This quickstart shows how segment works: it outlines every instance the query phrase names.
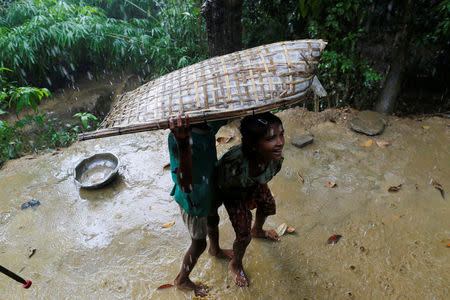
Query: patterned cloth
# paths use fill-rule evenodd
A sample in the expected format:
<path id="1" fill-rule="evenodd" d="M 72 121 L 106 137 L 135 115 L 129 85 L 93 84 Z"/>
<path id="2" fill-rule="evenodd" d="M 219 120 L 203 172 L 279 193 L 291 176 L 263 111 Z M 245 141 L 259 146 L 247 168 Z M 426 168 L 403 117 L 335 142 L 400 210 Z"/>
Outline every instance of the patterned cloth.
<path id="1" fill-rule="evenodd" d="M 276 212 L 276 205 L 273 197 L 267 184 L 280 170 L 283 162 L 283 157 L 279 160 L 272 160 L 261 174 L 255 177 L 249 176 L 249 162 L 244 155 L 242 151 L 241 145 L 233 147 L 220 158 L 217 169 L 217 180 L 219 195 L 228 212 L 232 224 L 235 231 L 237 240 L 249 240 L 251 227 L 252 217 L 251 210 L 255 208 L 262 211 L 265 216 L 274 215 Z"/>
<path id="2" fill-rule="evenodd" d="M 262 211 L 265 216 L 274 215 L 276 212 L 276 205 L 273 197 L 267 184 L 260 184 L 250 193 L 243 193 L 240 199 L 224 199 L 224 204 L 228 213 L 238 241 L 248 240 L 251 238 L 250 235 L 252 219 L 252 215 L 251 210 L 255 208 Z M 222 196 L 226 198 L 226 195 Z"/>
<path id="3" fill-rule="evenodd" d="M 248 192 L 249 189 L 254 189 L 258 185 L 267 183 L 280 171 L 283 161 L 283 157 L 279 160 L 274 160 L 270 161 L 267 167 L 262 173 L 255 177 L 251 177 L 249 174 L 249 161 L 244 155 L 242 151 L 241 145 L 230 147 L 230 149 L 219 159 L 217 170 L 217 183 L 220 190 L 227 194 L 227 198 L 230 197 L 232 198 L 239 197 L 242 192 Z"/>
<path id="4" fill-rule="evenodd" d="M 180 211 L 183 222 L 187 228 L 191 239 L 199 240 L 204 239 L 206 239 L 207 233 L 207 217 L 199 217 L 187 214 L 187 213 L 180 205 Z"/>

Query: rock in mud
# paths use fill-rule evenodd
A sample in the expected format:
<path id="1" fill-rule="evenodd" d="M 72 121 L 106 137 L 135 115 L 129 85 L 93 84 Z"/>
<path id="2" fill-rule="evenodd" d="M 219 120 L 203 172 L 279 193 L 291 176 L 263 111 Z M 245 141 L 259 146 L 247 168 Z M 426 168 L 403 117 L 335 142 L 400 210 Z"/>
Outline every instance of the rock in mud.
<path id="1" fill-rule="evenodd" d="M 305 147 L 307 145 L 312 143 L 313 141 L 313 137 L 311 136 L 300 136 L 296 138 L 292 141 L 292 143 L 293 145 L 299 148 Z"/>
<path id="2" fill-rule="evenodd" d="M 385 127 L 385 121 L 381 113 L 365 110 L 367 111 L 362 111 L 357 114 L 354 118 L 350 120 L 350 126 L 354 131 L 362 133 L 370 136 L 377 135 L 382 133 Z"/>
<path id="3" fill-rule="evenodd" d="M 40 205 L 40 201 L 34 199 L 30 201 L 21 205 L 21 209 L 23 210 L 28 208 L 31 207 L 35 208 Z"/>

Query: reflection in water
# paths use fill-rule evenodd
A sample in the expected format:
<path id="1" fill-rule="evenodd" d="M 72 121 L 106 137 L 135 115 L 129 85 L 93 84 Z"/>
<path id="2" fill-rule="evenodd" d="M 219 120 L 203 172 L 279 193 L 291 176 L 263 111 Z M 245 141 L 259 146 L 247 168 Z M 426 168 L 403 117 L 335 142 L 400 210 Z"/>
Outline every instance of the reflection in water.
<path id="1" fill-rule="evenodd" d="M 125 188 L 124 177 L 120 172 L 113 180 L 112 182 L 108 183 L 108 185 L 102 188 L 96 189 L 89 189 L 91 190 L 81 188 L 77 190 L 79 190 L 79 195 L 80 199 L 94 201 L 106 201 L 115 197 L 119 192 Z"/>
<path id="2" fill-rule="evenodd" d="M 285 160 L 282 171 L 269 183 L 277 202 L 277 214 L 267 220 L 267 227 L 276 228 L 283 223 L 296 228 L 294 233 L 284 235 L 278 244 L 253 239 L 243 260 L 251 283 L 249 288 L 235 288 L 226 262 L 202 255 L 191 277 L 209 285 L 211 297 L 219 299 L 392 298 L 443 299 L 449 293 L 448 250 L 442 240 L 450 238 L 448 202 L 431 183 L 433 179 L 449 190 L 450 174 L 449 131 L 446 119 L 432 118 L 419 122 L 407 119 L 389 118 L 389 124 L 382 136 L 372 137 L 374 143 L 366 148 L 367 137 L 353 132 L 340 123 L 318 122 L 322 115 L 295 109 L 280 113 L 286 132 Z M 54 154 L 46 154 L 30 160 L 22 159 L 11 161 L 0 172 L 0 264 L 34 282 L 29 291 L 0 274 L 0 299 L 189 299 L 194 295 L 173 288 L 157 291 L 158 286 L 173 281 L 189 241 L 176 204 L 169 195 L 172 185 L 169 171 L 163 169 L 169 160 L 167 148 L 167 131 L 156 131 L 76 143 L 72 146 Z M 122 166 L 115 181 L 101 189 L 89 191 L 76 188 L 71 171 L 79 160 L 99 152 L 114 152 L 122 159 Z M 234 233 L 224 209 L 220 208 L 221 245 L 231 247 Z M 289 144 L 301 131 L 306 130 L 314 136 L 314 142 L 301 150 Z M 33 199 L 39 200 L 41 205 L 34 209 L 20 210 L 20 205 Z M 236 127 L 222 128 L 218 136 L 236 136 Z M 219 154 L 240 141 L 235 137 L 230 143 L 218 145 Z M 334 234 L 343 235 L 336 244 L 328 244 L 327 239 Z M 401 189 L 395 193 L 388 192 L 388 188 L 401 184 Z M 389 141 L 389 147 L 378 147 L 375 141 Z M 36 253 L 28 259 L 28 247 L 36 248 Z M 172 221 L 176 224 L 166 229 L 162 225 Z M 328 182 L 337 182 L 334 188 L 325 187 Z M 425 123 L 430 129 L 422 129 Z"/>

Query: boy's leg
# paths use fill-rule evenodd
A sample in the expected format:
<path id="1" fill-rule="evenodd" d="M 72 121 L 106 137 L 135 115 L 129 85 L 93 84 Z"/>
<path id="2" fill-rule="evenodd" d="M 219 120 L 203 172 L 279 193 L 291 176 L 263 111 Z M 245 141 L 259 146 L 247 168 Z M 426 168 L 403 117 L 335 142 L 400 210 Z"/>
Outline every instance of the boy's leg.
<path id="1" fill-rule="evenodd" d="M 245 237 L 240 237 L 240 239 L 235 239 L 233 246 L 233 257 L 229 264 L 229 266 L 233 275 L 233 279 L 236 285 L 243 287 L 248 287 L 249 285 L 248 279 L 244 271 L 243 267 L 242 262 L 246 249 L 249 244 L 251 240 L 251 236 L 249 235 Z"/>
<path id="2" fill-rule="evenodd" d="M 177 287 L 181 289 L 194 290 L 196 294 L 200 292 L 201 294 L 202 287 L 193 283 L 189 278 L 189 276 L 199 257 L 203 252 L 206 248 L 206 239 L 192 239 L 191 245 L 185 255 L 182 263 L 180 271 L 176 278 L 175 277 L 174 283 Z"/>
<path id="3" fill-rule="evenodd" d="M 218 258 L 228 259 L 232 259 L 233 255 L 233 251 L 230 249 L 221 249 L 219 245 L 219 231 L 218 226 L 220 218 L 215 208 L 215 214 L 210 214 L 207 218 L 207 230 L 208 236 L 210 241 L 209 254 Z"/>
<path id="4" fill-rule="evenodd" d="M 258 238 L 264 238 L 273 241 L 280 241 L 278 234 L 273 230 L 264 230 L 263 226 L 268 215 L 275 215 L 276 209 L 275 201 L 266 183 L 257 187 L 255 193 L 251 196 L 256 198 L 257 206 L 255 221 L 253 226 L 251 230 L 251 236 Z"/>
<path id="5" fill-rule="evenodd" d="M 211 211 L 207 218 L 207 233 L 210 241 L 209 254 L 218 258 L 231 259 L 233 255 L 233 251 L 230 249 L 221 249 L 219 245 L 219 231 L 218 227 L 220 219 L 218 212 L 218 207 L 223 203 L 218 197 L 212 204 Z"/>
<path id="6" fill-rule="evenodd" d="M 258 207 L 256 212 L 255 221 L 253 226 L 251 230 L 251 236 L 257 238 L 264 238 L 273 241 L 280 241 L 280 239 L 277 233 L 273 230 L 266 230 L 262 229 L 262 228 L 267 217 L 263 210 Z"/>
<path id="7" fill-rule="evenodd" d="M 199 257 L 204 251 L 206 248 L 206 242 L 207 222 L 206 217 L 197 217 L 187 214 L 180 205 L 180 210 L 183 221 L 189 232 L 191 239 L 191 244 L 188 250 L 184 256 L 180 271 L 173 283 L 180 289 L 194 290 L 196 296 L 205 297 L 209 291 L 203 287 L 205 286 L 195 284 L 189 279 L 189 275 L 196 264 Z"/>
<path id="8" fill-rule="evenodd" d="M 229 264 L 229 266 L 233 275 L 233 279 L 236 285 L 243 287 L 247 287 L 249 284 L 248 280 L 243 268 L 242 261 L 247 247 L 251 240 L 250 230 L 252 217 L 251 211 L 246 208 L 242 201 L 231 203 L 226 203 L 226 208 L 230 218 L 233 227 L 236 234 L 236 238 L 233 244 L 233 257 Z"/>

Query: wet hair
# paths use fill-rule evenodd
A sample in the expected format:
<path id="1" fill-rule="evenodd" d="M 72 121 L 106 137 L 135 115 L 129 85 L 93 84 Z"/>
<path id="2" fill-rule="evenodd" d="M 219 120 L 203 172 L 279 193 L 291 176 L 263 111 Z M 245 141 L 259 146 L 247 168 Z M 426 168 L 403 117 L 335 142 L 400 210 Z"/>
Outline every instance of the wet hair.
<path id="1" fill-rule="evenodd" d="M 272 124 L 277 124 L 282 125 L 282 121 L 276 116 L 269 112 L 258 114 L 246 116 L 242 119 L 240 127 L 240 131 L 242 138 L 242 149 L 244 156 L 248 157 L 252 157 L 254 153 L 253 149 L 260 139 L 264 137 Z"/>

